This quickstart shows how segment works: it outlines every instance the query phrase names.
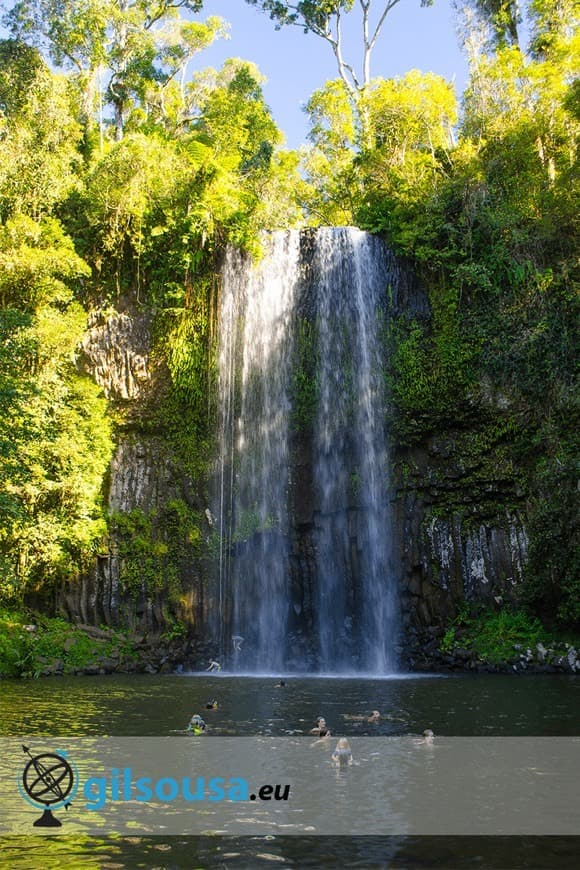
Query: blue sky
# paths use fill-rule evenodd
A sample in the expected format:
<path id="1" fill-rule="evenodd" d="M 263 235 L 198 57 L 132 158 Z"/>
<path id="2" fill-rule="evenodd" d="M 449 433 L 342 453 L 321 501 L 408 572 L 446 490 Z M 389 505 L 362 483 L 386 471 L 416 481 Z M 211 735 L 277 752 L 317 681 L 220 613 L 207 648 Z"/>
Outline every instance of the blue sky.
<path id="1" fill-rule="evenodd" d="M 298 27 L 287 27 L 277 32 L 268 16 L 255 10 L 242 0 L 205 0 L 203 16 L 219 15 L 231 23 L 231 38 L 227 41 L 220 41 L 197 57 L 196 67 L 210 66 L 219 67 L 227 57 L 239 57 L 256 62 L 266 79 L 264 94 L 278 124 L 285 133 L 288 147 L 297 147 L 305 141 L 308 129 L 307 118 L 302 108 L 312 92 L 337 75 L 333 56 L 329 45 L 313 35 L 305 35 Z M 450 0 L 435 0 L 433 7 L 422 8 L 419 0 L 403 0 L 390 12 L 373 55 L 372 76 L 396 77 L 413 68 L 437 73 L 448 79 L 454 79 L 459 94 L 464 88 L 467 72 L 466 62 L 459 48 Z M 358 60 L 360 52 L 354 28 L 348 26 L 349 48 L 345 54 Z"/>

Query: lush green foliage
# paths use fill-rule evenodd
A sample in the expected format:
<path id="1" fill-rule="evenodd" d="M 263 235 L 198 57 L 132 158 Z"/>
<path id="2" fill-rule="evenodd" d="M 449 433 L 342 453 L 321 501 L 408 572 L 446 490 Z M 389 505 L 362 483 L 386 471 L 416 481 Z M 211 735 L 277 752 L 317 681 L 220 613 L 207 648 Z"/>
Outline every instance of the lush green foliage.
<path id="1" fill-rule="evenodd" d="M 184 18 L 202 9 L 200 0 L 155 3 L 132 0 L 16 0 L 6 15 L 13 39 L 0 42 L 0 379 L 0 599 L 21 600 L 30 590 L 59 585 L 87 570 L 109 535 L 120 556 L 121 582 L 129 595 L 168 589 L 174 606 L 180 600 L 184 561 L 202 556 L 202 515 L 187 500 L 177 497 L 155 511 L 108 515 L 102 502 L 115 435 L 128 429 L 160 439 L 180 478 L 199 496 L 214 456 L 217 267 L 225 244 L 233 243 L 260 255 L 259 231 L 308 223 L 352 223 L 381 234 L 414 264 L 429 297 L 431 318 L 401 317 L 386 330 L 397 438 L 423 445 L 432 433 L 450 433 L 477 494 L 493 464 L 514 482 L 529 506 L 530 560 L 524 597 L 547 621 L 580 622 L 578 572 L 568 555 L 574 536 L 576 406 L 574 402 L 578 189 L 575 183 L 580 114 L 577 83 L 578 36 L 572 32 L 573 4 L 567 0 L 534 0 L 529 4 L 530 42 L 527 55 L 520 47 L 519 11 L 514 3 L 474 0 L 465 41 L 472 71 L 460 114 L 452 87 L 439 76 L 414 70 L 395 80 L 369 79 L 372 30 L 364 41 L 365 68 L 358 80 L 351 76 L 333 27 L 352 10 L 385 10 L 388 3 L 248 1 L 269 13 L 279 25 L 299 24 L 331 43 L 342 78 L 315 92 L 310 99 L 311 145 L 302 156 L 282 150 L 282 137 L 263 98 L 261 77 L 254 64 L 232 58 L 219 70 L 188 71 L 193 57 L 227 31 L 223 21 Z M 113 307 L 151 313 L 155 382 L 139 413 L 121 404 L 112 409 L 77 364 L 77 349 L 90 309 Z M 299 432 L 309 427 L 316 404 L 312 335 L 304 324 L 299 332 L 293 390 L 293 423 Z M 472 642 L 494 656 L 493 638 L 533 637 L 537 625 L 503 613 L 480 624 Z M 29 671 L 31 644 L 39 642 L 18 628 L 0 654 L 11 673 Z M 251 533 L 254 518 L 246 517 L 241 534 Z M 41 53 L 65 71 L 53 73 Z"/>
<path id="2" fill-rule="evenodd" d="M 508 476 L 521 503 L 525 493 L 530 514 L 530 557 L 523 594 L 545 620 L 578 624 L 576 565 L 570 556 L 577 532 L 574 493 L 577 420 L 575 330 L 577 319 L 578 114 L 577 87 L 571 84 L 577 71 L 578 35 L 574 30 L 572 8 L 546 0 L 530 3 L 530 54 L 519 49 L 518 12 L 513 4 L 477 3 L 478 19 L 471 19 L 467 42 L 471 70 L 460 126 L 453 91 L 440 77 L 413 71 L 394 81 L 371 81 L 355 99 L 341 80 L 330 82 L 310 99 L 312 147 L 305 160 L 310 184 L 304 198 L 313 215 L 324 221 L 351 222 L 384 235 L 396 249 L 414 263 L 429 298 L 431 318 L 404 316 L 391 323 L 388 333 L 391 393 L 398 411 L 395 430 L 404 442 L 426 444 L 430 435 L 447 433 L 467 476 L 488 511 L 494 507 L 479 489 L 477 467 L 492 479 Z"/>
<path id="3" fill-rule="evenodd" d="M 16 611 L 0 610 L 0 677 L 34 677 L 46 673 L 68 673 L 93 665 L 100 660 L 112 660 L 116 664 L 135 657 L 133 644 L 129 638 L 120 632 L 109 632 L 101 638 L 92 637 L 61 618 L 51 618 L 44 615 Z"/>
<path id="4" fill-rule="evenodd" d="M 174 606 L 180 602 L 180 575 L 186 557 L 199 555 L 202 541 L 201 526 L 201 516 L 180 499 L 172 499 L 161 510 L 145 513 L 138 508 L 126 513 L 116 512 L 109 515 L 109 532 L 120 560 L 119 573 L 123 591 L 136 598 L 140 591 L 150 594 L 164 590 Z"/>
<path id="5" fill-rule="evenodd" d="M 543 641 L 550 642 L 539 620 L 522 610 L 512 610 L 504 608 L 498 611 L 477 608 L 471 613 L 467 608 L 463 608 L 456 619 L 448 628 L 441 641 L 440 648 L 442 652 L 449 653 L 458 648 L 472 651 L 480 661 L 496 663 L 518 659 L 518 650 L 532 649 L 535 653 L 536 645 Z"/>
<path id="6" fill-rule="evenodd" d="M 401 413 L 397 423 L 398 430 L 407 441 L 424 436 L 426 432 L 436 431 L 465 422 L 473 411 L 477 386 L 477 361 L 480 349 L 477 339 L 463 331 L 458 314 L 458 306 L 451 293 L 434 299 L 433 317 L 429 326 L 417 320 L 402 319 L 395 324 L 388 337 L 391 353 L 390 391 Z"/>
<path id="7" fill-rule="evenodd" d="M 65 78 L 53 74 L 34 50 L 19 42 L 3 41 L 0 45 L 0 128 L 3 158 L 0 167 L 0 219 L 4 222 L 12 216 L 23 214 L 36 221 L 42 220 L 78 183 L 78 172 L 80 161 L 79 147 L 81 138 L 81 128 L 77 120 L 74 96 L 69 83 Z"/>
<path id="8" fill-rule="evenodd" d="M 3 263 L 1 324 L 2 334 L 0 406 L 6 423 L 0 454 L 3 520 L 0 536 L 0 590 L 2 597 L 21 597 L 27 586 L 74 577 L 80 565 L 87 564 L 104 529 L 100 500 L 102 480 L 112 449 L 110 424 L 105 415 L 105 404 L 94 384 L 76 371 L 73 353 L 84 329 L 85 314 L 74 298 L 69 284 L 89 272 L 56 221 L 48 217 L 39 222 L 20 214 L 9 219 L 0 230 L 0 259 Z"/>
<path id="9" fill-rule="evenodd" d="M 126 408 L 110 413 L 98 387 L 77 368 L 77 347 L 85 329 L 88 309 L 124 303 L 150 308 L 154 315 L 153 365 L 161 373 L 154 402 L 139 424 L 143 432 L 161 438 L 181 474 L 202 484 L 211 460 L 214 411 L 210 399 L 214 377 L 216 287 L 214 261 L 229 240 L 258 252 L 261 228 L 282 226 L 299 219 L 300 211 L 293 203 L 298 157 L 280 150 L 281 137 L 263 100 L 260 75 L 253 64 L 231 59 L 220 71 L 206 70 L 185 81 L 190 58 L 226 30 L 221 20 L 187 21 L 179 12 L 200 10 L 201 2 L 161 3 L 80 3 L 70 0 L 34 4 L 18 0 L 6 17 L 16 39 L 0 42 L 0 127 L 4 144 L 0 180 L 0 412 L 3 424 L 0 445 L 0 598 L 21 600 L 29 590 L 57 585 L 87 570 L 111 529 L 118 537 L 126 589 L 169 587 L 178 597 L 181 560 L 199 550 L 200 518 L 177 499 L 156 515 L 106 517 L 102 501 L 114 437 L 113 424 L 127 426 Z M 58 64 L 75 70 L 65 76 L 52 73 L 37 50 L 21 40 L 40 46 Z"/>
<path id="10" fill-rule="evenodd" d="M 47 51 L 56 65 L 73 67 L 88 122 L 96 101 L 102 114 L 102 102 L 108 103 L 112 108 L 115 137 L 121 139 L 126 123 L 134 125 L 151 115 L 158 118 L 174 120 L 175 113 L 183 110 L 185 103 L 185 77 L 188 65 L 193 56 L 226 32 L 222 21 L 214 16 L 204 23 L 187 21 L 180 16 L 179 10 L 200 11 L 202 0 L 153 0 L 40 0 L 17 0 L 4 18 L 16 38 L 33 41 Z M 102 94 L 102 73 L 108 72 L 106 92 Z"/>

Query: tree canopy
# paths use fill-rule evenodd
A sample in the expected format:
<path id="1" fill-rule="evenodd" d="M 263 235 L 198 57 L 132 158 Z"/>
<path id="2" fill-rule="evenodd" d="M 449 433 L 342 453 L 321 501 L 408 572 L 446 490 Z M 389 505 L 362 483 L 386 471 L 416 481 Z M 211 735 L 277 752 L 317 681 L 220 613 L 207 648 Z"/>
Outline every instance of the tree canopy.
<path id="1" fill-rule="evenodd" d="M 176 81 L 178 91 L 182 96 L 188 65 L 193 56 L 218 38 L 227 35 L 226 23 L 213 15 L 206 22 L 188 21 L 181 16 L 182 11 L 199 12 L 202 7 L 202 0 L 185 0 L 174 2 L 166 0 L 50 0 L 18 0 L 4 18 L 14 38 L 28 41 L 46 51 L 57 66 L 70 66 L 75 69 L 83 88 L 89 112 L 95 98 L 102 100 L 101 90 L 104 86 L 104 100 L 112 107 L 116 138 L 120 139 L 130 111 L 137 106 L 144 112 L 164 112 L 164 104 Z"/>
<path id="2" fill-rule="evenodd" d="M 301 28 L 330 45 L 337 63 L 337 78 L 312 93 L 306 107 L 311 123 L 309 142 L 299 153 L 287 150 L 264 96 L 262 75 L 251 61 L 231 57 L 220 69 L 192 68 L 205 47 L 227 34 L 227 25 L 216 16 L 203 20 L 201 0 L 16 0 L 4 18 L 12 36 L 0 43 L 0 598 L 22 598 L 28 590 L 72 580 L 90 569 L 109 534 L 123 553 L 126 588 L 134 591 L 143 562 L 150 582 L 179 584 L 179 558 L 203 549 L 200 520 L 191 504 L 174 500 L 155 516 L 111 516 L 105 504 L 107 470 L 118 433 L 159 438 L 190 490 L 206 486 L 213 456 L 217 270 L 225 246 L 233 243 L 258 257 L 263 230 L 322 224 L 354 224 L 383 236 L 396 253 L 411 261 L 429 296 L 430 321 L 401 317 L 384 328 L 393 405 L 393 435 L 426 451 L 434 433 L 470 441 L 471 459 L 488 468 L 491 455 L 524 495 L 531 529 L 528 601 L 557 621 L 580 622 L 578 581 L 560 546 L 571 535 L 574 474 L 573 325 L 577 316 L 578 146 L 579 135 L 578 41 L 573 0 L 532 0 L 524 10 L 510 0 L 469 0 L 465 40 L 470 70 L 468 86 L 459 99 L 451 83 L 433 73 L 413 70 L 394 78 L 372 78 L 371 57 L 397 0 L 246 0 L 281 26 Z M 111 405 L 81 367 L 78 343 L 94 310 L 105 318 L 126 309 L 149 317 L 158 382 L 140 419 L 121 403 Z M 360 26 L 361 68 L 344 55 L 345 27 Z M 506 398 L 490 410 L 489 383 Z"/>
<path id="3" fill-rule="evenodd" d="M 300 0 L 296 3 L 282 2 L 278 0 L 245 0 L 250 4 L 269 14 L 277 28 L 289 25 L 301 27 L 305 33 L 312 33 L 325 41 L 331 48 L 336 61 L 339 75 L 348 91 L 353 95 L 362 90 L 371 81 L 371 58 L 389 13 L 401 0 Z M 357 69 L 357 64 L 345 57 L 343 33 L 345 16 L 359 10 L 362 54 L 362 67 Z M 421 0 L 421 6 L 430 5 L 433 0 Z"/>

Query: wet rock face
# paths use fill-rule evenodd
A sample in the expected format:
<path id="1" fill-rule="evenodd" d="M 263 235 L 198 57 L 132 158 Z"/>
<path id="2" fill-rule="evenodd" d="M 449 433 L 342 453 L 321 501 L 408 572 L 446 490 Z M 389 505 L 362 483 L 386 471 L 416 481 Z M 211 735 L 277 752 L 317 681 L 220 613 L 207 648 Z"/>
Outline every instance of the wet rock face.
<path id="1" fill-rule="evenodd" d="M 503 526 L 480 524 L 476 529 L 462 529 L 462 517 L 454 516 L 451 523 L 434 519 L 427 526 L 433 557 L 441 563 L 441 580 L 444 587 L 446 581 L 445 574 L 450 578 L 456 562 L 463 580 L 463 589 L 466 599 L 485 598 L 494 592 L 505 592 L 510 586 L 515 587 L 522 580 L 523 568 L 527 555 L 527 535 L 519 517 L 506 511 L 505 516 L 496 516 L 495 521 Z"/>
<path id="2" fill-rule="evenodd" d="M 149 357 L 151 344 L 150 325 L 150 318 L 149 314 L 116 312 L 110 313 L 100 310 L 91 313 L 86 334 L 83 339 L 79 355 L 79 363 L 94 379 L 102 388 L 107 398 L 114 400 L 134 400 L 139 398 L 150 382 Z"/>
<path id="3" fill-rule="evenodd" d="M 138 508 L 147 513 L 157 509 L 166 503 L 168 499 L 178 497 L 179 488 L 167 449 L 159 439 L 138 437 L 129 434 L 121 437 L 111 463 L 108 505 L 110 511 L 127 512 Z"/>
<path id="4" fill-rule="evenodd" d="M 490 514 L 488 505 L 480 512 L 476 503 L 467 510 L 454 510 L 433 501 L 421 488 L 422 481 L 418 479 L 412 489 L 399 489 L 396 494 L 393 529 L 397 550 L 393 570 L 399 574 L 401 606 L 404 634 L 411 627 L 421 630 L 442 625 L 456 615 L 458 605 L 463 601 L 480 601 L 491 604 L 516 600 L 526 561 L 528 541 L 524 524 L 525 510 L 505 507 L 499 500 L 495 514 Z M 346 507 L 340 503 L 329 515 L 318 511 L 307 464 L 302 464 L 293 488 L 295 499 L 289 545 L 292 576 L 291 622 L 294 630 L 307 635 L 314 627 L 312 602 L 316 592 L 317 570 L 317 549 L 320 529 L 325 525 L 347 530 L 349 544 L 343 555 L 348 560 L 343 573 L 352 579 L 352 594 L 357 597 L 356 581 L 366 551 L 364 509 L 355 499 Z"/>
<path id="5" fill-rule="evenodd" d="M 212 575 L 202 563 L 197 548 L 189 544 L 172 525 L 176 517 L 168 512 L 170 504 L 187 506 L 203 517 L 203 531 L 209 535 L 212 527 L 203 511 L 204 503 L 192 481 L 180 472 L 166 443 L 160 438 L 140 436 L 123 431 L 111 464 L 107 507 L 111 515 L 120 514 L 137 516 L 134 536 L 145 536 L 141 552 L 137 544 L 133 549 L 131 534 L 122 528 L 118 533 L 114 520 L 92 567 L 74 583 L 69 583 L 60 589 L 60 608 L 74 620 L 90 625 L 129 626 L 148 635 L 158 636 L 177 618 L 183 619 L 198 637 L 209 637 L 212 603 L 210 588 Z M 159 557 L 151 568 L 156 548 L 162 553 L 171 547 L 176 553 L 170 560 Z M 179 604 L 175 601 L 178 590 Z"/>
<path id="6" fill-rule="evenodd" d="M 461 456 L 452 434 L 440 434 L 426 443 L 409 448 L 402 444 L 392 444 L 393 536 L 397 547 L 394 568 L 399 580 L 405 633 L 435 630 L 455 615 L 461 600 L 492 602 L 499 597 L 507 601 L 516 598 L 527 556 L 525 499 L 509 469 L 481 462 L 481 456 Z M 79 364 L 101 385 L 108 399 L 129 412 L 125 428 L 120 430 L 105 495 L 110 512 L 128 513 L 137 509 L 148 515 L 162 510 L 171 499 L 180 499 L 203 512 L 208 506 L 198 494 L 205 482 L 188 480 L 179 470 L 163 437 L 143 433 L 137 424 L 147 403 L 155 400 L 163 386 L 151 364 L 151 315 L 129 308 L 122 312 L 94 311 L 79 353 Z M 344 502 L 323 506 L 315 485 L 312 421 L 293 435 L 289 501 L 288 553 L 291 576 L 289 610 L 289 652 L 299 662 L 306 662 L 317 642 L 315 613 L 321 529 L 347 530 L 348 545 L 341 550 L 344 577 L 348 577 L 353 603 L 360 591 L 356 585 L 366 553 L 364 507 L 355 493 L 348 493 Z M 63 590 L 63 607 L 70 615 L 92 624 L 115 624 L 128 618 L 142 630 L 162 631 L 166 622 L 166 595 L 164 589 L 152 596 L 141 591 L 124 594 L 119 580 L 120 566 L 115 541 L 108 541 L 85 577 Z M 183 612 L 200 640 L 215 638 L 216 589 L 207 568 L 192 557 L 179 567 Z M 428 318 L 427 299 L 410 272 L 401 265 L 397 285 L 390 294 L 389 314 Z M 313 232 L 302 234 L 303 292 L 298 301 L 297 316 L 309 322 L 315 315 L 309 256 L 314 243 Z M 212 523 L 208 515 L 204 536 L 210 536 Z"/>
<path id="7" fill-rule="evenodd" d="M 104 486 L 103 495 L 109 514 L 135 514 L 137 523 L 145 529 L 142 554 L 137 544 L 131 549 L 131 519 L 125 531 L 113 522 L 92 565 L 76 581 L 61 586 L 58 607 L 73 620 L 93 625 L 129 625 L 146 634 L 160 635 L 172 620 L 182 616 L 201 637 L 207 624 L 211 599 L 205 587 L 199 553 L 176 529 L 178 522 L 170 512 L 173 504 L 202 515 L 206 504 L 200 493 L 200 486 L 186 475 L 162 431 L 150 434 L 146 424 L 167 388 L 168 374 L 162 363 L 152 364 L 151 315 L 125 301 L 121 311 L 95 310 L 89 317 L 88 327 L 77 355 L 77 364 L 99 384 L 117 412 L 117 445 Z M 174 558 L 154 560 L 156 549 L 161 553 L 172 547 L 178 552 Z M 202 532 L 210 534 L 209 520 Z M 127 557 L 132 562 L 128 573 Z"/>
<path id="8" fill-rule="evenodd" d="M 428 444 L 410 448 L 397 446 L 397 508 L 396 533 L 400 548 L 401 582 L 407 626 L 424 627 L 440 625 L 455 616 L 458 604 L 463 601 L 492 603 L 516 601 L 527 559 L 528 541 L 525 525 L 526 517 L 525 500 L 516 476 L 511 477 L 493 455 L 465 454 L 458 445 L 460 439 L 450 434 L 444 438 L 435 435 Z"/>
<path id="9" fill-rule="evenodd" d="M 527 557 L 527 536 L 520 514 L 506 510 L 498 513 L 495 517 L 480 518 L 474 528 L 472 518 L 458 513 L 445 517 L 431 517 L 424 505 L 408 498 L 400 509 L 403 532 L 401 539 L 403 575 L 402 586 L 409 623 L 419 626 L 437 625 L 453 616 L 460 601 L 482 601 L 490 603 L 499 599 L 507 601 L 515 599 Z"/>

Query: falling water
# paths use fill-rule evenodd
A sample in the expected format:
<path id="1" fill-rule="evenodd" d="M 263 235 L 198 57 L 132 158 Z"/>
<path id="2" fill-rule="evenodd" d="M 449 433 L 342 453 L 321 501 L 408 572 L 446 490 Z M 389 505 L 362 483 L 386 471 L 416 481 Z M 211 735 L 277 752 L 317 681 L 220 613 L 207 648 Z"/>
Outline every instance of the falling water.
<path id="1" fill-rule="evenodd" d="M 266 256 L 257 266 L 235 250 L 228 251 L 223 273 L 220 315 L 219 386 L 220 394 L 220 448 L 218 508 L 219 554 L 218 627 L 223 657 L 239 671 L 282 671 L 289 662 L 287 638 L 291 614 L 290 551 L 292 544 L 290 489 L 292 473 L 290 452 L 294 339 L 301 296 L 311 296 L 315 341 L 317 407 L 311 437 L 314 513 L 313 548 L 316 555 L 312 617 L 306 626 L 319 670 L 330 672 L 364 671 L 381 674 L 394 669 L 396 586 L 392 567 L 387 448 L 385 438 L 386 412 L 383 384 L 381 341 L 387 286 L 395 281 L 394 268 L 385 246 L 378 239 L 353 228 L 326 229 L 273 233 L 265 239 Z"/>
<path id="2" fill-rule="evenodd" d="M 315 478 L 319 488 L 320 505 L 317 573 L 319 656 L 321 670 L 342 672 L 354 669 L 382 674 L 394 668 L 396 585 L 393 573 L 388 480 L 389 466 L 385 435 L 386 413 L 382 360 L 381 331 L 384 325 L 386 288 L 395 279 L 394 266 L 382 242 L 354 228 L 319 229 L 314 272 L 318 275 L 319 399 L 314 438 Z"/>
<path id="3" fill-rule="evenodd" d="M 280 669 L 284 665 L 287 618 L 289 605 L 288 530 L 288 486 L 289 470 L 288 437 L 290 410 L 288 387 L 291 376 L 292 340 L 291 327 L 299 258 L 299 233 L 276 233 L 270 237 L 268 254 L 257 267 L 236 251 L 229 249 L 224 269 L 220 317 L 221 343 L 219 360 L 221 421 L 220 518 L 220 577 L 219 588 L 221 624 L 231 626 L 231 649 L 227 637 L 221 637 L 224 654 L 233 653 L 234 664 L 241 658 L 244 668 Z"/>

